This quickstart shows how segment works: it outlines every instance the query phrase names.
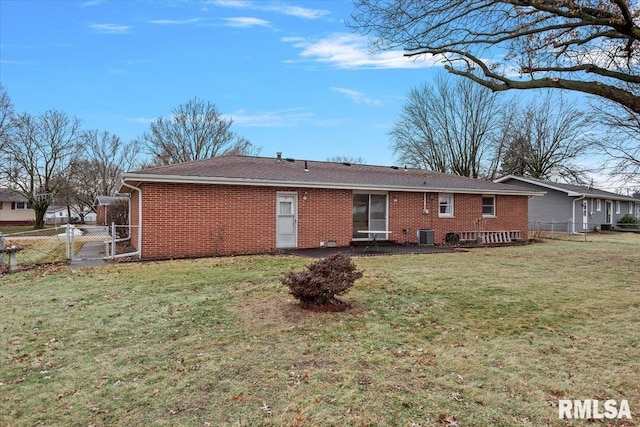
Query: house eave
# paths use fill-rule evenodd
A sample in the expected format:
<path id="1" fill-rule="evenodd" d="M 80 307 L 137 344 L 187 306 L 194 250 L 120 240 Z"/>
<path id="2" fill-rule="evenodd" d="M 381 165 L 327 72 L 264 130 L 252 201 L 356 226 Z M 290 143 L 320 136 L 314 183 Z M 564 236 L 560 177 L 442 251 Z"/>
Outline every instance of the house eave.
<path id="1" fill-rule="evenodd" d="M 210 185 L 229 185 L 279 187 L 294 187 L 350 190 L 355 191 L 387 191 L 410 192 L 441 192 L 465 194 L 519 195 L 524 196 L 543 196 L 545 191 L 536 191 L 496 189 L 477 189 L 450 187 L 418 186 L 387 185 L 329 182 L 296 181 L 219 177 L 206 177 L 171 175 L 160 175 L 127 173 L 122 176 L 123 181 L 132 186 L 138 186 L 143 183 L 203 184 Z"/>
<path id="2" fill-rule="evenodd" d="M 599 194 L 587 192 L 578 192 L 555 186 L 551 184 L 528 179 L 524 177 L 513 175 L 507 175 L 493 181 L 497 183 L 502 183 L 507 180 L 511 179 L 523 182 L 540 187 L 541 187 L 560 192 L 565 194 L 569 197 L 580 198 L 601 199 L 636 202 L 640 202 L 640 200 L 635 198 L 606 192 L 608 194 Z"/>
<path id="3" fill-rule="evenodd" d="M 546 188 L 564 193 L 571 197 L 575 197 L 582 196 L 583 194 L 575 192 L 562 188 L 545 183 L 527 179 L 526 177 L 517 176 L 513 175 L 507 175 L 500 178 L 493 180 L 497 183 L 501 183 L 509 179 L 512 179 L 530 184 Z"/>

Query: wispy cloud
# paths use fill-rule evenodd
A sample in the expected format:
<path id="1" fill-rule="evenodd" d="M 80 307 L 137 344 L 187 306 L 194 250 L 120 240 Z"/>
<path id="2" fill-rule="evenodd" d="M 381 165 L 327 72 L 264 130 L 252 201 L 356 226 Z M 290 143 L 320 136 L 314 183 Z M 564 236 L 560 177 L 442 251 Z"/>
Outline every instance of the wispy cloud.
<path id="1" fill-rule="evenodd" d="M 271 6 L 262 7 L 261 9 L 280 13 L 291 16 L 307 19 L 318 19 L 330 14 L 330 11 L 321 9 L 313 9 L 305 8 L 297 6 L 292 6 L 280 5 L 276 4 Z"/>
<path id="2" fill-rule="evenodd" d="M 0 59 L 0 64 L 4 65 L 8 65 L 27 66 L 31 66 L 35 65 L 35 62 L 31 61 L 24 61 L 10 60 L 6 60 Z"/>
<path id="3" fill-rule="evenodd" d="M 368 38 L 348 33 L 335 33 L 323 39 L 314 40 L 299 38 L 283 38 L 282 41 L 292 43 L 294 47 L 300 49 L 300 57 L 321 63 L 329 64 L 338 68 L 349 69 L 359 69 L 363 68 L 376 69 L 395 69 L 424 68 L 438 65 L 439 61 L 431 56 L 420 59 L 411 59 L 404 56 L 403 51 L 397 50 L 372 54 L 369 50 Z"/>
<path id="4" fill-rule="evenodd" d="M 96 32 L 108 34 L 122 34 L 130 32 L 131 27 L 126 25 L 115 24 L 107 23 L 99 24 L 93 23 L 95 24 L 89 24 L 89 28 L 90 28 Z"/>
<path id="5" fill-rule="evenodd" d="M 209 3 L 222 7 L 273 12 L 305 19 L 318 19 L 330 14 L 330 11 L 322 9 L 314 9 L 288 5 L 281 2 L 272 2 L 262 1 L 258 2 L 242 0 L 214 0 Z"/>
<path id="6" fill-rule="evenodd" d="M 157 119 L 153 118 L 138 117 L 136 118 L 126 118 L 125 120 L 126 122 L 135 123 L 147 124 L 152 123 L 152 122 Z"/>
<path id="7" fill-rule="evenodd" d="M 368 96 L 361 92 L 352 89 L 336 87 L 331 87 L 331 90 L 342 94 L 346 96 L 351 99 L 354 103 L 358 104 L 362 104 L 370 106 L 378 106 L 382 105 L 382 101 L 377 99 L 372 98 Z"/>
<path id="8" fill-rule="evenodd" d="M 315 118 L 315 114 L 302 108 L 294 108 L 285 110 L 261 112 L 253 114 L 250 114 L 244 110 L 238 110 L 228 116 L 233 120 L 234 124 L 252 127 L 289 127 L 294 126 L 302 122 L 307 122 Z"/>
<path id="9" fill-rule="evenodd" d="M 231 27 L 240 28 L 263 27 L 270 27 L 270 23 L 268 21 L 256 18 L 250 17 L 236 17 L 232 18 L 226 18 L 225 21 L 227 26 Z"/>
<path id="10" fill-rule="evenodd" d="M 87 0 L 89 1 L 84 1 L 80 3 L 80 6 L 83 7 L 89 7 L 96 6 L 104 2 L 104 0 Z"/>
<path id="11" fill-rule="evenodd" d="M 219 6 L 233 8 L 248 8 L 251 6 L 251 2 L 246 0 L 212 0 L 207 3 L 213 4 Z"/>
<path id="12" fill-rule="evenodd" d="M 162 25 L 183 25 L 196 24 L 200 23 L 204 20 L 200 18 L 194 18 L 190 19 L 177 20 L 165 19 L 161 19 L 151 20 L 147 22 L 151 24 Z"/>

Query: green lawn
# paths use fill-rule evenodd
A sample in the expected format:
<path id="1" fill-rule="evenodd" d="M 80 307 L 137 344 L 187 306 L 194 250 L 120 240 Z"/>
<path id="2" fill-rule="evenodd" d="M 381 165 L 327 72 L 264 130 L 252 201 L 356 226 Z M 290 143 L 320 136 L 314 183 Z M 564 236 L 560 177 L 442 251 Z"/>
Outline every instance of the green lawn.
<path id="1" fill-rule="evenodd" d="M 602 421 L 593 423 L 558 420 L 558 399 L 627 399 L 634 419 L 607 420 L 607 425 L 632 426 L 640 420 L 640 234 L 589 236 L 589 242 L 553 241 L 525 246 L 477 249 L 464 253 L 353 258 L 364 275 L 345 298 L 355 308 L 342 313 L 314 313 L 301 310 L 277 279 L 288 270 L 301 268 L 313 260 L 290 256 L 263 256 L 120 264 L 90 269 L 72 269 L 58 266 L 0 277 L 0 425 L 25 425 L 360 426 L 526 426 L 605 425 Z"/>

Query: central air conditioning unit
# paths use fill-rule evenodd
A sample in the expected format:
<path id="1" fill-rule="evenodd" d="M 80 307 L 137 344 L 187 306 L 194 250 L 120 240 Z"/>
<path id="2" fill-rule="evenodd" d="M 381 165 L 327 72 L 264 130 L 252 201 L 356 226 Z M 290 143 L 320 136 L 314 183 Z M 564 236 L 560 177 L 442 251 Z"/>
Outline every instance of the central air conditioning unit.
<path id="1" fill-rule="evenodd" d="M 419 230 L 418 231 L 418 241 L 420 245 L 434 245 L 434 231 L 431 229 L 421 229 Z"/>

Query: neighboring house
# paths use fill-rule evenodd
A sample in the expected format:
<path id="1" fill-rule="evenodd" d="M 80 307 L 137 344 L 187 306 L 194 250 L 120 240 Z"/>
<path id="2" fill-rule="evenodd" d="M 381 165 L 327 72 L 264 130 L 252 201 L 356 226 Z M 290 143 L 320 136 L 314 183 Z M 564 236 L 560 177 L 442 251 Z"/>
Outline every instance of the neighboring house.
<path id="1" fill-rule="evenodd" d="M 310 248 L 326 246 L 348 246 L 354 242 L 377 238 L 394 240 L 400 243 L 417 243 L 424 237 L 422 243 L 443 242 L 449 233 L 457 233 L 460 238 L 474 238 L 473 232 L 478 230 L 506 232 L 507 237 L 527 239 L 528 226 L 527 207 L 529 197 L 543 193 L 491 182 L 416 169 L 293 160 L 294 159 L 232 156 L 150 168 L 124 174 L 120 191 L 131 193 L 132 245 L 138 249 L 141 258 L 159 258 L 271 252 L 289 248 Z"/>
<path id="2" fill-rule="evenodd" d="M 26 198 L 20 194 L 12 190 L 4 188 L 0 188 L 0 225 L 27 225 L 35 223 L 35 212 L 31 207 Z"/>
<path id="3" fill-rule="evenodd" d="M 69 210 L 67 207 L 53 206 L 49 206 L 45 214 L 45 223 L 50 224 L 57 225 L 71 223 L 78 223 L 84 218 L 84 223 L 95 221 L 95 215 L 91 212 L 86 212 L 82 216 L 76 208 L 71 208 L 71 219 L 69 222 Z"/>
<path id="4" fill-rule="evenodd" d="M 547 193 L 542 197 L 532 198 L 529 203 L 529 220 L 532 225 L 548 230 L 553 223 L 558 231 L 578 232 L 585 230 L 592 230 L 596 226 L 605 229 L 613 228 L 625 214 L 630 214 L 640 219 L 640 199 L 621 195 L 589 187 L 537 180 L 532 178 L 508 175 L 496 180 L 496 182 L 510 185 L 528 191 L 543 191 Z M 560 228 L 564 226 L 566 230 Z"/>
<path id="5" fill-rule="evenodd" d="M 97 196 L 94 202 L 94 208 L 96 212 L 96 225 L 108 225 L 108 219 L 109 207 L 114 204 L 123 201 L 128 202 L 128 197 L 118 196 Z"/>
<path id="6" fill-rule="evenodd" d="M 56 225 L 61 224 L 66 224 L 68 218 L 67 208 L 63 207 L 49 206 L 46 211 L 44 218 L 45 224 L 52 224 Z"/>

